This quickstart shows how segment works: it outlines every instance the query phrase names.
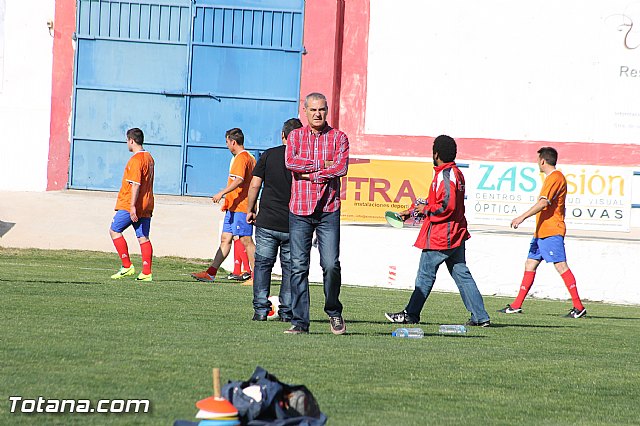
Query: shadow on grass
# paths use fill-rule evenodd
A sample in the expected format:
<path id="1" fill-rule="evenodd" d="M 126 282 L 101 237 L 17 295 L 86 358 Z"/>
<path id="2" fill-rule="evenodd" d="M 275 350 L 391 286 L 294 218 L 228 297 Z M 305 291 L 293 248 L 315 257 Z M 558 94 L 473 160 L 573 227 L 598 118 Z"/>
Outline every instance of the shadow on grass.
<path id="1" fill-rule="evenodd" d="M 36 280 L 14 279 L 8 279 L 0 278 L 0 282 L 20 283 L 39 284 L 39 283 L 46 284 L 68 284 L 91 285 L 99 285 L 105 283 L 101 281 L 94 281 L 90 282 L 82 281 L 72 281 L 50 280 L 41 280 L 43 279 Z"/>
<path id="2" fill-rule="evenodd" d="M 485 327 L 489 329 L 500 328 L 509 328 L 513 327 L 520 328 L 546 328 L 550 329 L 567 328 L 574 328 L 574 325 L 547 325 L 525 324 L 504 324 L 496 323 L 492 322 L 490 327 Z"/>
<path id="3" fill-rule="evenodd" d="M 469 330 L 482 329 L 507 328 L 515 327 L 518 328 L 546 328 L 550 329 L 565 328 L 573 328 L 573 325 L 547 325 L 525 324 L 518 324 L 514 323 L 510 324 L 504 324 L 492 322 L 490 327 L 468 327 Z M 345 321 L 347 324 L 357 324 L 361 323 L 364 324 L 398 326 L 407 327 L 430 326 L 437 326 L 442 325 L 439 323 L 422 322 L 414 324 L 406 324 L 392 323 L 388 321 L 378 321 L 356 320 L 350 320 L 346 317 Z M 327 323 L 328 320 L 311 319 L 309 323 Z"/>

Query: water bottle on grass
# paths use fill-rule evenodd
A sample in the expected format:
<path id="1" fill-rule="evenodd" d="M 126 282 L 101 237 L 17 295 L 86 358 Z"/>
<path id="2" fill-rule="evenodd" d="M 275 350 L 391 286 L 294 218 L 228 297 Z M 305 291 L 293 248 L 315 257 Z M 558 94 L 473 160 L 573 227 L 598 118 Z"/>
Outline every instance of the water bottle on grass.
<path id="1" fill-rule="evenodd" d="M 423 330 L 420 328 L 399 328 L 392 332 L 392 336 L 394 337 L 407 338 L 423 338 L 424 334 Z"/>
<path id="2" fill-rule="evenodd" d="M 448 325 L 444 324 L 446 325 L 440 325 L 439 329 L 439 333 L 444 334 L 464 334 L 468 331 L 464 325 Z"/>

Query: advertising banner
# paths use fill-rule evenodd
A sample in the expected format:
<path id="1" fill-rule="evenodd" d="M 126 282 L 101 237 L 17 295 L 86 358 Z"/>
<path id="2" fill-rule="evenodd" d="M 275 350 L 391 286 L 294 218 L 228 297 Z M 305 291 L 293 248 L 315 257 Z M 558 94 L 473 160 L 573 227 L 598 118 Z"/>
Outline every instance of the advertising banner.
<path id="1" fill-rule="evenodd" d="M 429 186 L 433 177 L 433 164 L 430 160 L 425 162 L 417 161 L 387 160 L 372 159 L 350 158 L 348 175 L 342 178 L 341 186 L 342 190 L 341 197 L 342 202 L 341 213 L 341 220 L 349 222 L 378 223 L 385 223 L 384 213 L 389 210 L 398 212 L 406 209 L 418 198 L 426 198 Z"/>
<path id="2" fill-rule="evenodd" d="M 558 168 L 567 178 L 566 221 L 568 230 L 577 229 L 588 230 L 629 232 L 631 207 L 631 182 L 633 174 L 632 169 L 597 166 L 575 165 L 564 165 Z M 527 163 L 472 162 L 466 172 L 467 196 L 467 218 L 471 224 L 482 224 L 510 226 L 511 220 L 525 212 L 537 202 L 545 175 L 539 171 L 537 164 Z M 533 228 L 535 221 L 533 217 L 526 220 L 521 226 Z"/>

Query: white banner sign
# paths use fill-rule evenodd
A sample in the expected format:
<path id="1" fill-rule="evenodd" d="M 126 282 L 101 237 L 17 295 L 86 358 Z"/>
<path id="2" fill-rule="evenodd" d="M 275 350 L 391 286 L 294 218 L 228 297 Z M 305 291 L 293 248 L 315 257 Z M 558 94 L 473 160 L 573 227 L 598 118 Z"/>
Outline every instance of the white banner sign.
<path id="1" fill-rule="evenodd" d="M 577 229 L 588 230 L 629 232 L 630 225 L 631 193 L 631 181 L 633 174 L 632 169 L 609 167 L 574 165 L 557 167 L 566 176 L 568 191 L 566 202 L 566 221 L 568 230 Z M 467 217 L 470 224 L 484 224 L 509 226 L 512 219 L 522 214 L 537 202 L 544 178 L 536 163 L 512 163 L 472 162 L 468 170 L 462 170 L 466 177 Z M 526 220 L 521 226 L 533 228 L 535 221 L 534 217 Z"/>

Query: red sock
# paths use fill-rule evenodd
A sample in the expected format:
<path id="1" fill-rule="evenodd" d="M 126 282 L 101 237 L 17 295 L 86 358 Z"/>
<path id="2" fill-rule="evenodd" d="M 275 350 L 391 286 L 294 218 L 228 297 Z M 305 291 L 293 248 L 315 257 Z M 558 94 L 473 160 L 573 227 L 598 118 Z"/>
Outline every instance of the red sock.
<path id="1" fill-rule="evenodd" d="M 126 240 L 122 236 L 112 240 L 115 247 L 121 259 L 123 267 L 128 268 L 132 265 L 129 257 L 128 246 Z"/>
<path id="2" fill-rule="evenodd" d="M 142 273 L 146 275 L 151 274 L 151 270 L 153 250 L 152 245 L 150 241 L 145 242 L 140 244 L 141 253 L 142 259 Z"/>
<path id="3" fill-rule="evenodd" d="M 243 243 L 239 240 L 238 239 L 238 244 L 239 242 L 241 248 L 240 253 L 241 258 L 242 262 L 242 270 L 245 272 L 251 272 L 251 268 L 250 266 L 246 248 Z"/>
<path id="4" fill-rule="evenodd" d="M 534 281 L 536 272 L 534 271 L 525 271 L 524 274 L 519 292 L 515 300 L 510 306 L 515 309 L 521 308 L 522 304 L 528 293 Z"/>
<path id="5" fill-rule="evenodd" d="M 584 307 L 581 302 L 577 289 L 576 282 L 575 278 L 571 271 L 572 270 L 566 270 L 561 276 L 571 296 L 574 308 L 575 308 L 581 311 Z"/>
<path id="6" fill-rule="evenodd" d="M 210 267 L 205 271 L 212 277 L 215 277 L 217 273 L 218 268 Z"/>
<path id="7" fill-rule="evenodd" d="M 241 240 L 234 240 L 234 267 L 233 274 L 237 275 L 241 275 L 242 257 L 241 253 L 244 249 L 244 245 L 243 247 Z"/>

